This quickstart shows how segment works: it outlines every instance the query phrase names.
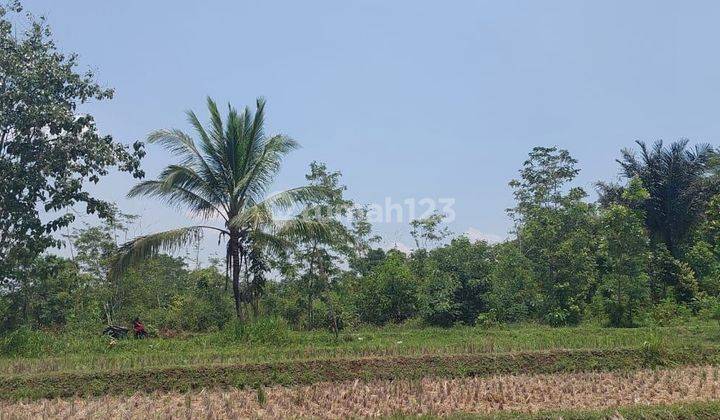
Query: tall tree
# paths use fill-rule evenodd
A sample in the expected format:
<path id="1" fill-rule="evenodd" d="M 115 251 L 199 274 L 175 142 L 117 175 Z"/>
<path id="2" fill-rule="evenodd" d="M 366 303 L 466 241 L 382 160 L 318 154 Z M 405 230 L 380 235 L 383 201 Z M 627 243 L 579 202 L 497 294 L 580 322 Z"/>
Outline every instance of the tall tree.
<path id="1" fill-rule="evenodd" d="M 410 233 L 413 238 L 418 249 L 427 249 L 428 246 L 436 245 L 452 234 L 446 226 L 442 226 L 446 218 L 444 214 L 438 212 L 434 212 L 426 217 L 412 220 L 410 223 L 411 228 Z"/>
<path id="2" fill-rule="evenodd" d="M 520 171 L 520 179 L 514 179 L 509 184 L 513 189 L 516 202 L 516 207 L 507 211 L 516 219 L 521 219 L 524 213 L 535 207 L 557 207 L 563 199 L 563 187 L 578 175 L 580 169 L 576 168 L 577 160 L 573 158 L 567 150 L 550 147 L 538 147 L 533 148 Z"/>
<path id="3" fill-rule="evenodd" d="M 720 296 L 720 193 L 711 199 L 702 222 L 700 224 L 694 235 L 693 242 L 686 255 L 688 261 L 698 278 L 700 290 L 714 296 Z"/>
<path id="4" fill-rule="evenodd" d="M 653 240 L 663 242 L 674 258 L 680 258 L 690 233 L 701 218 L 712 195 L 718 192 L 718 184 L 712 176 L 713 171 L 717 171 L 717 155 L 710 145 L 704 144 L 696 145 L 693 149 L 688 148 L 689 141 L 685 139 L 672 143 L 666 148 L 661 140 L 650 146 L 641 141 L 637 142 L 640 152 L 639 156 L 635 151 L 628 149 L 622 150 L 622 157 L 618 161 L 623 170 L 623 175 L 628 178 L 639 177 L 650 197 L 643 202 L 647 225 Z"/>
<path id="5" fill-rule="evenodd" d="M 60 54 L 44 19 L 35 19 L 27 15 L 27 29 L 14 28 L 9 16 L 22 13 L 22 7 L 16 2 L 6 6 L 0 5 L 0 149 L 0 253 L 0 283 L 14 278 L 13 270 L 28 264 L 46 249 L 61 244 L 52 233 L 72 223 L 75 215 L 66 209 L 83 202 L 88 213 L 96 213 L 104 219 L 110 215 L 110 204 L 93 197 L 86 189 L 88 182 L 97 183 L 113 166 L 140 178 L 144 174 L 139 168 L 140 159 L 144 154 L 142 144 L 137 142 L 131 147 L 116 142 L 111 136 L 99 134 L 91 115 L 78 112 L 78 106 L 92 100 L 110 99 L 114 92 L 97 84 L 91 71 L 81 74 L 77 72 L 77 56 Z"/>
<path id="6" fill-rule="evenodd" d="M 551 147 L 536 147 L 531 151 L 520 172 L 520 179 L 511 182 L 517 202 L 516 207 L 508 211 L 516 219 L 518 239 L 522 252 L 531 263 L 533 272 L 543 299 L 538 305 L 544 321 L 554 325 L 574 324 L 579 322 L 585 305 L 596 282 L 593 207 L 581 200 L 587 196 L 581 188 L 571 188 L 566 192 L 566 184 L 580 172 L 575 166 L 577 162 L 567 151 Z"/>
<path id="7" fill-rule="evenodd" d="M 305 238 L 297 242 L 294 254 L 294 260 L 299 274 L 298 283 L 304 297 L 304 305 L 306 309 L 306 325 L 308 329 L 315 327 L 315 301 L 319 299 L 328 304 L 330 315 L 335 326 L 335 313 L 332 303 L 328 298 L 333 277 L 339 274 L 339 265 L 351 251 L 351 237 L 345 226 L 338 219 L 346 215 L 353 202 L 344 198 L 344 191 L 348 188 L 341 184 L 341 173 L 337 171 L 329 171 L 324 163 L 312 162 L 306 178 L 310 186 L 322 189 L 325 193 L 321 196 L 308 201 L 305 208 L 299 217 L 315 220 L 332 226 L 335 234 L 327 237 L 316 236 Z"/>
<path id="8" fill-rule="evenodd" d="M 366 275 L 372 267 L 374 262 L 377 262 L 378 252 L 383 250 L 372 249 L 372 245 L 381 241 L 381 236 L 372 234 L 372 225 L 368 219 L 368 208 L 366 207 L 356 207 L 351 210 L 351 225 L 349 231 L 352 238 L 349 265 L 352 270 L 357 274 L 362 275 Z M 382 255 L 384 258 L 384 251 Z"/>
<path id="9" fill-rule="evenodd" d="M 356 281 L 354 290 L 352 291 L 358 316 L 361 321 L 378 325 L 382 325 L 388 322 L 401 322 L 416 315 L 419 306 L 418 297 L 419 283 L 408 266 L 405 255 L 396 250 L 390 250 L 382 263 L 373 268 L 370 274 Z"/>
<path id="10" fill-rule="evenodd" d="M 477 241 L 473 243 L 465 236 L 452 239 L 447 245 L 430 250 L 425 257 L 422 252 L 414 252 L 412 258 L 419 257 L 425 260 L 427 267 L 423 269 L 425 279 L 430 281 L 437 290 L 442 279 L 450 279 L 449 283 L 456 287 L 444 286 L 444 290 L 452 290 L 451 297 L 457 308 L 455 321 L 461 321 L 469 325 L 474 323 L 479 313 L 488 311 L 487 296 L 490 289 L 491 256 L 491 247 L 484 241 Z M 437 275 L 438 279 L 431 279 Z"/>
<path id="11" fill-rule="evenodd" d="M 611 326 L 618 327 L 630 327 L 635 325 L 635 317 L 649 300 L 649 278 L 645 270 L 649 260 L 649 244 L 644 225 L 644 216 L 642 210 L 635 210 L 620 204 L 613 204 L 602 212 L 600 235 L 600 252 L 605 263 L 598 295 Z M 624 193 L 623 199 L 629 203 L 637 203 L 646 200 L 649 196 L 638 177 L 632 178 Z"/>
<path id="12" fill-rule="evenodd" d="M 542 301 L 532 268 L 532 262 L 522 253 L 517 241 L 509 241 L 493 246 L 494 259 L 491 266 L 492 270 L 490 277 L 491 289 L 488 298 L 488 303 L 491 313 L 498 322 L 520 322 L 527 321 L 535 314 L 538 304 Z"/>
<path id="13" fill-rule="evenodd" d="M 224 122 L 215 102 L 208 97 L 207 104 L 211 120 L 207 127 L 203 126 L 194 112 L 188 111 L 187 116 L 196 133 L 198 140 L 178 129 L 157 130 L 149 135 L 148 142 L 161 144 L 180 158 L 180 162 L 166 166 L 156 180 L 144 181 L 131 189 L 129 197 L 145 196 L 159 198 L 171 206 L 184 209 L 194 216 L 207 221 L 221 219 L 223 223 L 221 227 L 208 224 L 185 227 L 136 238 L 120 247 L 114 261 L 112 275 L 119 274 L 135 261 L 156 254 L 162 250 L 172 252 L 194 241 L 206 231 L 214 231 L 227 241 L 226 265 L 231 275 L 237 317 L 244 318 L 244 304 L 250 304 L 257 298 L 267 267 L 263 253 L 270 249 L 286 246 L 290 238 L 327 236 L 331 231 L 324 222 L 305 218 L 295 218 L 283 221 L 277 219 L 274 212 L 289 210 L 295 206 L 324 196 L 324 188 L 315 186 L 303 186 L 268 196 L 268 190 L 280 169 L 282 159 L 299 145 L 295 141 L 283 135 L 267 136 L 264 131 L 265 117 L 265 101 L 258 98 L 254 114 L 248 107 L 240 114 L 230 105 Z"/>

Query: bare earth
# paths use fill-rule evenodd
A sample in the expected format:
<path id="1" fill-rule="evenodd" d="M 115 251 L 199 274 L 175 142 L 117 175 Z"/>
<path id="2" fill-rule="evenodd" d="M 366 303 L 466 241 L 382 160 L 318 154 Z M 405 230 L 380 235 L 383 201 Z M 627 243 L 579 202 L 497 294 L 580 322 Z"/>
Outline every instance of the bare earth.
<path id="1" fill-rule="evenodd" d="M 487 378 L 437 379 L 424 379 L 420 381 L 388 381 L 321 383 L 309 386 L 265 388 L 265 405 L 258 403 L 258 390 L 206 390 L 184 394 L 172 393 L 137 394 L 130 397 L 108 396 L 97 398 L 45 400 L 13 403 L 0 402 L 0 418 L 77 418 L 82 417 L 105 418 L 184 418 L 292 417 L 303 416 L 333 418 L 352 416 L 374 416 L 400 413 L 444 415 L 454 413 L 491 413 L 501 410 L 532 412 L 542 410 L 567 409 L 596 409 L 638 404 L 663 404 L 720 399 L 720 367 L 706 366 L 668 370 L 604 373 L 537 375 L 510 375 Z"/>

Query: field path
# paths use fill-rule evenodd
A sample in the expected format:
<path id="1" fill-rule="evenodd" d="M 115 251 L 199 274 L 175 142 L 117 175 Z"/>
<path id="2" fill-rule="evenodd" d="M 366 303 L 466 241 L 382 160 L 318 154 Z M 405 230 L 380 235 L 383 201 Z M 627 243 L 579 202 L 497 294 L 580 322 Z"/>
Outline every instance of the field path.
<path id="1" fill-rule="evenodd" d="M 702 366 L 685 368 L 626 372 L 531 375 L 504 375 L 482 378 L 402 380 L 352 381 L 330 383 L 326 382 L 305 386 L 264 388 L 262 392 L 255 390 L 206 390 L 188 393 L 168 393 L 136 394 L 130 397 L 114 396 L 87 398 L 40 400 L 28 402 L 0 403 L 0 418 L 39 418 L 43 417 L 84 418 L 139 418 L 156 417 L 214 418 L 306 416 L 328 418 L 387 415 L 397 413 L 448 415 L 457 412 L 487 414 L 502 411 L 536 412 L 542 410 L 571 409 L 598 409 L 639 404 L 667 404 L 685 402 L 720 400 L 720 366 Z M 261 406 L 259 399 L 266 400 Z"/>

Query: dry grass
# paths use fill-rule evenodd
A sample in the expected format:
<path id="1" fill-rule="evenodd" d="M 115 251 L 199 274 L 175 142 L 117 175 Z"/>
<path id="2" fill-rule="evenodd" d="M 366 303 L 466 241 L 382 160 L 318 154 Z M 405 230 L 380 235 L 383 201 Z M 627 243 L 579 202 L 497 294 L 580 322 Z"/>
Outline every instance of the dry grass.
<path id="1" fill-rule="evenodd" d="M 99 398 L 42 400 L 32 402 L 0 403 L 0 418 L 77 418 L 82 417 L 105 418 L 172 418 L 303 417 L 323 417 L 327 418 L 388 415 L 395 413 L 430 414 L 442 415 L 460 412 L 469 413 L 491 413 L 499 411 L 515 411 L 532 412 L 551 409 L 597 409 L 640 404 L 666 404 L 720 399 L 720 367 L 706 366 L 668 370 L 646 370 L 630 372 L 538 375 L 508 375 L 485 378 L 442 379 L 325 383 L 299 387 L 277 387 L 255 390 L 204 391 L 185 394 L 175 393 L 136 394 L 130 397 L 108 396 Z"/>

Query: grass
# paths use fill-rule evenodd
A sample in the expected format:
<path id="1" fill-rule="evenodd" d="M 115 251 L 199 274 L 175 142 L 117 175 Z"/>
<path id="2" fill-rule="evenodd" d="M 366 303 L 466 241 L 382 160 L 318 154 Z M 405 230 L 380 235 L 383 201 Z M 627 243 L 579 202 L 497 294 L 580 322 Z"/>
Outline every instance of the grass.
<path id="1" fill-rule="evenodd" d="M 457 327 L 449 329 L 396 326 L 364 329 L 344 333 L 339 341 L 327 332 L 305 332 L 287 331 L 277 339 L 273 336 L 251 340 L 236 337 L 224 331 L 184 338 L 137 340 L 120 340 L 111 346 L 107 337 L 72 334 L 58 335 L 39 333 L 32 339 L 14 346 L 4 346 L 15 350 L 0 356 L 0 373 L 7 375 L 59 372 L 96 372 L 188 366 L 231 365 L 250 363 L 377 357 L 473 354 L 488 354 L 563 349 L 607 349 L 640 348 L 647 345 L 670 349 L 688 347 L 710 347 L 720 344 L 720 327 L 715 323 L 699 323 L 683 326 L 655 328 L 615 329 L 595 327 L 555 328 L 536 326 L 521 326 L 487 329 L 472 327 Z"/>
<path id="2" fill-rule="evenodd" d="M 97 335 L 57 334 L 26 330 L 0 339 L 0 348 L 5 354 L 0 360 L 0 399 L 10 399 L 115 394 L 161 391 L 186 391 L 203 388 L 256 387 L 260 385 L 301 385 L 328 381 L 392 379 L 416 380 L 426 377 L 443 377 L 447 378 L 507 374 L 629 370 L 659 366 L 720 365 L 720 327 L 715 323 L 699 323 L 670 327 L 615 329 L 594 327 L 554 328 L 529 325 L 487 329 L 471 327 L 458 327 L 447 329 L 400 326 L 363 329 L 344 333 L 338 341 L 329 332 L 293 332 L 283 325 L 268 323 L 181 338 L 156 338 L 145 340 L 119 340 L 111 344 L 109 338 Z"/>
<path id="3" fill-rule="evenodd" d="M 624 371 L 667 366 L 720 365 L 720 348 L 662 349 L 649 346 L 635 349 L 575 350 L 555 350 L 540 352 L 431 356 L 402 356 L 359 359 L 335 359 L 277 362 L 234 365 L 218 365 L 136 369 L 89 372 L 56 372 L 36 374 L 11 375 L 0 377 L 0 398 L 8 400 L 115 394 L 161 391 L 183 391 L 234 387 L 241 388 L 276 385 L 296 385 L 353 380 L 417 380 L 429 377 L 457 378 L 466 377 L 482 377 L 503 374 L 539 374 L 600 371 Z"/>

